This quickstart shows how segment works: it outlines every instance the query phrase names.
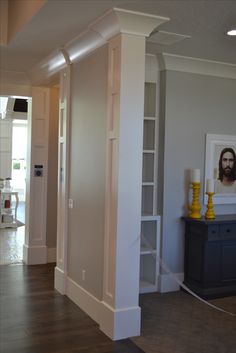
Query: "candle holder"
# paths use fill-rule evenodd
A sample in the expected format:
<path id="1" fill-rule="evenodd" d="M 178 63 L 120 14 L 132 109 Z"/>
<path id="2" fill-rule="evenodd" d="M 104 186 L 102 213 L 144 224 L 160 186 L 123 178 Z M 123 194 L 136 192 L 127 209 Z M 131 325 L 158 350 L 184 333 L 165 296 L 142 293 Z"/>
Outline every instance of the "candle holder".
<path id="1" fill-rule="evenodd" d="M 190 205 L 190 211 L 191 211 L 189 215 L 190 218 L 199 219 L 201 218 L 200 209 L 201 211 L 201 206 L 199 202 L 200 186 L 200 182 L 192 182 L 193 195 L 191 207 Z"/>
<path id="2" fill-rule="evenodd" d="M 208 198 L 207 209 L 205 215 L 205 219 L 215 219 L 214 207 L 213 202 L 213 198 L 214 192 L 206 192 L 207 196 L 208 194 Z"/>

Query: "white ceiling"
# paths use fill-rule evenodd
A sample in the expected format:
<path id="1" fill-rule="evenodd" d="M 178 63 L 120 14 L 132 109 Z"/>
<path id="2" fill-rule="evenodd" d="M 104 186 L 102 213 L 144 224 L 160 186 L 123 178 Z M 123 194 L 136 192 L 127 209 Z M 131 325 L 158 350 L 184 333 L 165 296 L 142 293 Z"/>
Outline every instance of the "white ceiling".
<path id="1" fill-rule="evenodd" d="M 113 7 L 118 7 L 131 10 L 154 14 L 170 18 L 170 21 L 160 26 L 159 30 L 190 36 L 189 38 L 171 45 L 158 45 L 152 42 L 147 42 L 147 48 L 148 52 L 165 52 L 211 60 L 236 64 L 236 37 L 226 37 L 225 32 L 230 26 L 236 26 L 236 0 L 214 0 L 210 1 L 196 0 L 173 0 L 169 1 L 165 0 L 160 1 L 138 0 L 61 0 L 48 0 L 46 3 L 33 18 L 17 35 L 7 46 L 1 46 L 0 63 L 1 69 L 26 72 L 33 66 L 46 57 L 56 49 L 63 46 L 87 27 L 87 25 L 107 10 Z"/>

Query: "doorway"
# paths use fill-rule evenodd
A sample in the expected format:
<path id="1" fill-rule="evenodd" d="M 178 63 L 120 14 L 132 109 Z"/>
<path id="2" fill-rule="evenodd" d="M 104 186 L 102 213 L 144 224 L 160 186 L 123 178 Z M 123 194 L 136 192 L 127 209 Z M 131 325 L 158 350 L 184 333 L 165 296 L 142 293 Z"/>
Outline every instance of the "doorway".
<path id="1" fill-rule="evenodd" d="M 27 160 L 26 167 L 24 157 L 17 155 L 12 156 L 14 146 L 12 145 L 13 135 L 13 130 L 22 129 L 22 125 L 19 121 L 25 119 L 21 117 L 28 112 L 17 112 L 17 118 L 12 104 L 9 110 L 5 108 L 8 114 L 3 113 L 4 119 L 0 118 L 0 122 L 8 123 L 10 131 L 8 145 L 9 149 L 8 156 L 1 154 L 1 145 L 0 148 L 0 178 L 3 173 L 3 178 L 12 177 L 11 183 L 16 188 L 19 195 L 19 202 L 20 206 L 25 197 L 25 222 L 22 222 L 23 218 L 17 220 L 25 224 L 25 231 L 21 238 L 22 240 L 20 246 L 23 262 L 27 264 L 37 264 L 56 261 L 57 215 L 57 199 L 58 143 L 58 117 L 59 87 L 53 87 L 47 88 L 39 87 L 34 87 L 32 90 L 32 97 L 5 97 L 11 102 L 13 98 L 22 99 L 27 99 L 29 102 L 29 117 L 27 139 Z M 14 247 L 7 239 L 5 243 L 11 251 L 16 245 L 16 236 L 11 235 L 13 232 L 18 233 L 24 226 L 12 228 L 1 228 L 1 222 L 0 227 L 1 239 L 3 239 L 2 233 L 10 233 L 14 242 Z M 6 248 L 0 244 L 1 249 L 3 254 L 0 258 L 4 258 L 4 263 L 19 262 L 19 258 L 16 259 L 12 256 L 6 260 Z M 26 172 L 26 190 L 25 190 L 23 181 L 13 180 L 13 176 L 17 172 L 22 173 L 23 179 Z M 5 163 L 1 163 L 1 159 L 7 162 L 7 171 L 2 173 L 2 168 Z M 4 130 L 0 128 L 0 145 L 3 140 L 1 135 Z M 17 120 L 15 127 L 13 129 L 13 120 Z M 37 172 L 38 168 L 42 169 L 40 175 Z M 23 136 L 21 135 L 20 144 L 23 140 Z"/>
<path id="2" fill-rule="evenodd" d="M 25 104 L 27 97 L 10 97 L 0 97 L 0 112 L 1 116 L 0 123 L 0 170 L 1 186 L 0 190 L 1 196 L 0 219 L 0 264 L 11 264 L 22 263 L 23 257 L 23 247 L 25 236 L 25 205 L 26 183 L 27 149 L 28 134 L 27 129 L 27 107 L 19 107 L 19 102 L 23 101 Z M 6 186 L 6 180 L 8 180 L 8 186 Z M 6 210 L 6 199 L 8 207 Z M 18 108 L 15 102 L 18 101 Z"/>

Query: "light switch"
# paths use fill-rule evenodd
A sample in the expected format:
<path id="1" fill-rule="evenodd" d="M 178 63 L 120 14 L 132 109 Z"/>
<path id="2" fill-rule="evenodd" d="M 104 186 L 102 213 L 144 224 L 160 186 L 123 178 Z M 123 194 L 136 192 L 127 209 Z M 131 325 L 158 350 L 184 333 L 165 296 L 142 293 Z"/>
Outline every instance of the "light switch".
<path id="1" fill-rule="evenodd" d="M 74 205 L 74 203 L 73 199 L 69 199 L 68 205 L 70 209 L 72 209 Z"/>

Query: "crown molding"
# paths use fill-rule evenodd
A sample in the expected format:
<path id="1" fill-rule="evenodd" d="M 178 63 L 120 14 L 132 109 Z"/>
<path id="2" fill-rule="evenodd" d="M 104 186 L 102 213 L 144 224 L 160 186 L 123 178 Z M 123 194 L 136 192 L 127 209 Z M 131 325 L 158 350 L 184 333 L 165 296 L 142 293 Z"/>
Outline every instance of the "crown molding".
<path id="1" fill-rule="evenodd" d="M 66 67 L 67 63 L 67 57 L 66 59 L 62 50 L 58 49 L 50 54 L 50 55 L 43 60 L 37 64 L 29 71 L 28 72 L 32 85 L 48 84 L 52 81 L 59 71 Z"/>
<path id="2" fill-rule="evenodd" d="M 83 57 L 87 55 L 91 52 L 107 43 L 105 39 L 98 33 L 91 28 L 89 28 L 83 32 L 78 36 L 64 46 L 63 50 L 66 52 L 71 63 L 73 63 L 79 60 Z"/>
<path id="3" fill-rule="evenodd" d="M 228 63 L 206 60 L 197 58 L 182 56 L 167 53 L 157 54 L 158 61 L 160 66 L 160 71 L 165 71 L 165 70 L 186 72 L 219 77 L 225 78 L 236 79 L 236 65 Z"/>
<path id="4" fill-rule="evenodd" d="M 126 10 L 119 8 L 113 8 L 105 13 L 100 17 L 90 24 L 89 28 L 90 28 L 97 32 L 106 40 L 108 40 L 118 34 L 121 33 L 143 36 L 147 37 L 157 27 L 163 23 L 169 21 L 169 18 L 134 11 Z"/>
<path id="5" fill-rule="evenodd" d="M 33 84 L 41 84 L 46 81 L 47 81 L 67 65 L 74 63 L 86 56 L 93 51 L 107 43 L 108 40 L 121 33 L 143 36 L 144 37 L 149 36 L 152 31 L 161 24 L 169 20 L 169 18 L 131 11 L 118 8 L 113 8 L 102 15 L 93 22 L 89 24 L 85 30 L 75 38 L 66 44 L 63 48 L 59 48 L 38 64 L 28 73 Z"/>

